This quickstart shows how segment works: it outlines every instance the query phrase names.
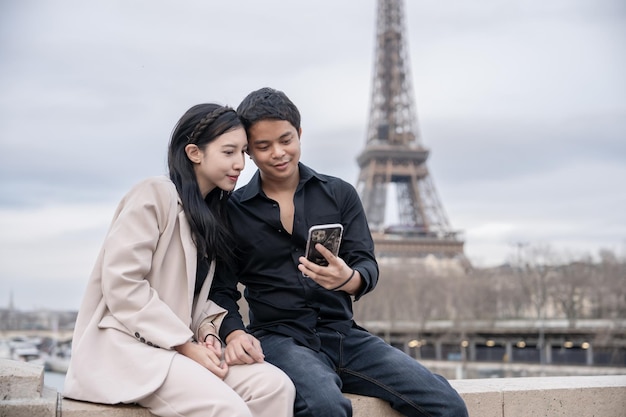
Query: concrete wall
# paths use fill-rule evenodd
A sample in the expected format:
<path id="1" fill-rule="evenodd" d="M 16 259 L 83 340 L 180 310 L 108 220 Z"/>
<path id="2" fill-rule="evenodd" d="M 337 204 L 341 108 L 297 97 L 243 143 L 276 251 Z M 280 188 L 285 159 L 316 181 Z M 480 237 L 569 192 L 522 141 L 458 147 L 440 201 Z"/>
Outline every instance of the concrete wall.
<path id="1" fill-rule="evenodd" d="M 472 417 L 574 416 L 579 417 L 626 417 L 626 375 L 605 376 L 544 377 L 453 380 L 449 381 L 464 399 Z M 124 405 L 108 406 L 63 399 L 57 391 L 43 386 L 44 367 L 2 359 L 0 363 L 0 417 L 151 417 L 150 413 L 140 407 Z M 354 417 L 398 417 L 401 416 L 381 400 L 362 396 L 348 395 L 354 405 Z"/>

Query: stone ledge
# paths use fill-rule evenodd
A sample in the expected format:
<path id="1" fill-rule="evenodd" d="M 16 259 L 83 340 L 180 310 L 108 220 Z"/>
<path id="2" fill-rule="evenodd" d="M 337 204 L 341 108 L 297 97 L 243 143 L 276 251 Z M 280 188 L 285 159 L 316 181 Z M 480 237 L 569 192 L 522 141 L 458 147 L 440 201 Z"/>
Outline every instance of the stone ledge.
<path id="1" fill-rule="evenodd" d="M 124 405 L 101 405 L 67 399 L 62 399 L 62 417 L 154 417 L 147 410 L 138 406 Z M 401 417 L 403 416 L 394 410 L 384 401 L 375 398 L 360 396 L 346 393 L 346 397 L 350 399 L 353 405 L 353 417 Z"/>
<path id="2" fill-rule="evenodd" d="M 542 377 L 452 380 L 450 382 L 463 398 L 472 417 L 570 416 L 587 417 L 595 416 L 610 417 L 626 417 L 626 375 L 607 376 Z M 130 406 L 101 406 L 63 399 L 63 417 L 151 417 L 147 410 Z M 353 417 L 402 417 L 395 411 L 385 402 L 375 398 L 345 394 L 352 402 L 354 410 Z"/>
<path id="3" fill-rule="evenodd" d="M 404 417 L 400 413 L 392 409 L 387 402 L 374 398 L 351 394 L 345 394 L 345 396 L 351 400 L 353 408 L 353 417 Z"/>
<path id="4" fill-rule="evenodd" d="M 450 381 L 451 385 L 461 394 L 470 411 L 470 416 L 483 417 L 560 416 L 575 415 L 581 417 L 591 416 L 614 417 L 626 417 L 626 374 L 606 376 L 543 377 L 504 378 L 456 380 Z"/>
<path id="5" fill-rule="evenodd" d="M 44 370 L 42 366 L 10 360 L 2 359 L 0 362 L 0 399 L 4 400 L 21 399 L 36 399 L 42 397 Z"/>
<path id="6" fill-rule="evenodd" d="M 536 416 L 621 417 L 626 417 L 626 374 L 605 376 L 539 377 L 500 378 L 481 379 L 451 380 L 451 384 L 465 400 L 471 417 L 515 417 Z M 129 405 L 103 405 L 60 398 L 56 391 L 47 387 L 41 388 L 43 384 L 43 368 L 28 364 L 0 359 L 0 417 L 56 417 L 58 407 L 62 417 L 153 417 L 145 408 Z M 375 398 L 346 394 L 353 404 L 354 417 L 402 417 L 399 413 L 391 409 L 387 403 Z M 14 385 L 16 377 L 19 381 Z"/>
<path id="7" fill-rule="evenodd" d="M 0 417 L 55 417 L 57 414 L 58 396 L 56 390 L 45 387 L 38 398 L 28 398 L 4 400 L 4 392 L 0 390 L 0 413 Z"/>
<path id="8" fill-rule="evenodd" d="M 109 406 L 111 405 L 101 405 L 66 399 L 62 399 L 62 417 L 154 417 L 147 410 L 137 406 L 121 405 Z M 353 417 L 402 417 L 402 415 L 390 408 L 388 404 L 375 398 L 346 394 L 346 397 L 352 401 L 354 413 Z"/>
<path id="9" fill-rule="evenodd" d="M 146 409 L 139 406 L 129 405 L 104 405 L 85 402 L 67 399 L 63 398 L 62 401 L 62 417 L 153 417 L 153 415 Z"/>

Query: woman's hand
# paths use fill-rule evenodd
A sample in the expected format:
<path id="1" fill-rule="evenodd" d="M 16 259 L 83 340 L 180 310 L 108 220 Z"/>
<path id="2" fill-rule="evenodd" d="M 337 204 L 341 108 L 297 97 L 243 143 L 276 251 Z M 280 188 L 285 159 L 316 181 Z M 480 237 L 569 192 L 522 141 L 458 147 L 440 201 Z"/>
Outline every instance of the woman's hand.
<path id="1" fill-rule="evenodd" d="M 206 368 L 221 379 L 224 379 L 228 371 L 228 367 L 226 363 L 221 360 L 221 344 L 218 352 L 212 343 L 199 344 L 192 342 L 187 342 L 174 348 L 179 353 L 195 361 Z M 216 338 L 210 337 L 211 340 Z M 208 344 L 212 345 L 209 348 Z"/>
<path id="2" fill-rule="evenodd" d="M 215 335 L 211 333 L 210 332 L 205 339 L 204 345 L 209 349 L 211 350 L 219 357 L 220 357 L 222 361 L 224 357 L 221 340 Z"/>

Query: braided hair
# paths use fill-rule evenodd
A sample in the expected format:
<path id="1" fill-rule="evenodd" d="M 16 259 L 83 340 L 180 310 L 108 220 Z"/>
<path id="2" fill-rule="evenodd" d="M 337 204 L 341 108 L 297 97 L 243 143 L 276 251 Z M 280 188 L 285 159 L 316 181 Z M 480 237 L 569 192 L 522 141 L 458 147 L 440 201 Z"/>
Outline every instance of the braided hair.
<path id="1" fill-rule="evenodd" d="M 174 128 L 171 136 L 168 153 L 168 165 L 170 178 L 175 185 L 181 199 L 184 210 L 190 226 L 194 242 L 200 255 L 230 263 L 232 256 L 233 245 L 226 215 L 227 192 L 217 187 L 210 192 L 205 198 L 202 197 L 192 162 L 188 159 L 185 148 L 188 144 L 195 144 L 202 150 L 220 135 L 243 126 L 237 114 L 232 108 L 209 103 L 211 104 L 199 104 L 192 107 L 182 116 Z"/>

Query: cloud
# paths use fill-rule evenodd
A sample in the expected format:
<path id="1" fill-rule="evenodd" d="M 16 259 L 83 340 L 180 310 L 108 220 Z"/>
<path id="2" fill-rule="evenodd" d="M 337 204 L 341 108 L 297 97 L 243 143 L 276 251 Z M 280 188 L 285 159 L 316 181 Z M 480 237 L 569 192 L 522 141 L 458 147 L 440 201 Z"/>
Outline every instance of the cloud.
<path id="1" fill-rule="evenodd" d="M 0 107 L 0 295 L 12 292 L 19 307 L 48 306 L 75 308 L 117 202 L 134 183 L 147 176 L 166 173 L 165 154 L 171 130 L 182 113 L 196 103 L 210 101 L 236 106 L 249 91 L 268 85 L 283 90 L 297 103 L 303 115 L 303 161 L 318 170 L 357 183 L 356 157 L 365 146 L 374 55 L 376 4 L 373 0 L 298 2 L 207 2 L 196 0 L 184 4 L 159 1 L 47 2 L 25 1 L 3 3 L 0 15 L 0 55 L 3 61 Z M 464 1 L 433 2 L 414 0 L 405 2 L 410 64 L 422 142 L 432 151 L 427 163 L 453 228 L 464 230 L 466 254 L 479 266 L 504 263 L 518 241 L 549 243 L 583 254 L 606 246 L 626 256 L 626 231 L 622 211 L 626 199 L 621 182 L 626 173 L 626 5 L 622 0 Z M 254 165 L 249 159 L 241 183 L 254 173 Z"/>

